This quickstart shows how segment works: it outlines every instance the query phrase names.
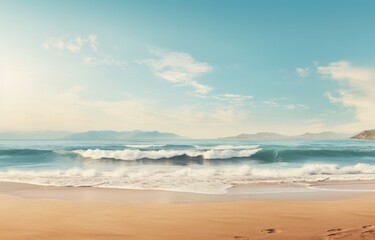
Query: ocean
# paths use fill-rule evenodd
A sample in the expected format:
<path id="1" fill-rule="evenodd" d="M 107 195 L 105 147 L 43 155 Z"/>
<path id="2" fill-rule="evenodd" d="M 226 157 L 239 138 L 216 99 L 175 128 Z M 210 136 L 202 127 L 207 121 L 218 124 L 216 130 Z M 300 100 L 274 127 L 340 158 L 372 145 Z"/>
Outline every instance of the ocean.
<path id="1" fill-rule="evenodd" d="M 146 141 L 142 142 L 104 141 L 0 141 L 0 181 L 26 183 L 49 186 L 79 186 L 109 188 L 166 190 L 172 191 L 217 194 L 225 193 L 234 186 L 257 183 L 296 183 L 307 184 L 320 181 L 375 180 L 375 141 L 342 140 L 286 141 L 263 141 L 178 140 L 174 141 Z"/>

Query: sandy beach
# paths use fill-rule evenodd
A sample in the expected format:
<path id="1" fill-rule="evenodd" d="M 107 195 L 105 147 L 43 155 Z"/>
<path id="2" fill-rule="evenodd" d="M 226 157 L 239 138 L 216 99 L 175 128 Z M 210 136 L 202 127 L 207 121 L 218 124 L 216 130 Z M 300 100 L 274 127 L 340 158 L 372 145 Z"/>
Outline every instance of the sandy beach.
<path id="1" fill-rule="evenodd" d="M 252 198 L 244 199 L 235 194 L 204 196 L 185 193 L 177 193 L 158 191 L 122 190 L 89 188 L 65 188 L 43 187 L 25 184 L 9 183 L 1 183 L 0 208 L 1 215 L 0 222 L 0 239 L 141 239 L 236 239 L 240 240 L 253 239 L 375 239 L 375 192 L 345 192 L 337 198 L 332 198 L 333 194 L 326 192 L 314 193 L 319 195 L 319 201 L 304 193 L 289 194 L 289 198 L 264 197 Z M 373 183 L 368 183 L 363 187 L 367 189 L 373 187 Z"/>

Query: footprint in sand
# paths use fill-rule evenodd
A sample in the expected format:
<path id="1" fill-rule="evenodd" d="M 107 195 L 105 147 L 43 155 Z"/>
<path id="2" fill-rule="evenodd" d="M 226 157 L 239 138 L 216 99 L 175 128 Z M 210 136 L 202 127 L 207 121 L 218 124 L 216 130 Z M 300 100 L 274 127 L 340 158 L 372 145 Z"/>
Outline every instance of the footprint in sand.
<path id="1" fill-rule="evenodd" d="M 233 237 L 234 239 L 239 240 L 250 240 L 250 238 L 245 236 L 237 236 L 237 235 Z"/>
<path id="2" fill-rule="evenodd" d="M 344 230 L 340 228 L 335 228 L 327 230 L 327 234 L 321 239 L 329 240 L 332 239 L 336 239 L 345 238 L 351 236 L 352 236 L 352 232 L 351 234 L 348 230 Z"/>
<path id="3" fill-rule="evenodd" d="M 364 225 L 366 226 L 362 226 L 362 230 L 361 235 L 364 239 L 375 239 L 375 229 L 373 225 Z"/>
<path id="4" fill-rule="evenodd" d="M 370 239 L 375 240 L 375 228 L 371 225 L 365 225 L 359 228 L 348 229 L 334 228 L 327 230 L 325 235 L 321 237 L 322 240 L 341 239 Z"/>
<path id="5" fill-rule="evenodd" d="M 269 228 L 270 229 L 264 229 L 260 231 L 263 233 L 272 234 L 276 233 L 280 233 L 281 231 L 281 230 Z"/>

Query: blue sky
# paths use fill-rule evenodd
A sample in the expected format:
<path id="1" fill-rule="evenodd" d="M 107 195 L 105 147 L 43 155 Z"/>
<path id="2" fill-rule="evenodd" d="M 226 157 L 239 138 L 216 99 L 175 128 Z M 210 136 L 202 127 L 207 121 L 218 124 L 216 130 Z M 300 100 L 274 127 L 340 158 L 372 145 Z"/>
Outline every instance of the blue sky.
<path id="1" fill-rule="evenodd" d="M 72 131 L 113 129 L 118 130 L 161 130 L 199 138 L 225 136 L 262 131 L 272 131 L 289 134 L 324 131 L 355 132 L 375 126 L 375 33 L 375 1 L 369 1 L 198 1 L 0 1 L 0 8 L 0 101 L 0 131 L 23 130 L 68 130 Z"/>

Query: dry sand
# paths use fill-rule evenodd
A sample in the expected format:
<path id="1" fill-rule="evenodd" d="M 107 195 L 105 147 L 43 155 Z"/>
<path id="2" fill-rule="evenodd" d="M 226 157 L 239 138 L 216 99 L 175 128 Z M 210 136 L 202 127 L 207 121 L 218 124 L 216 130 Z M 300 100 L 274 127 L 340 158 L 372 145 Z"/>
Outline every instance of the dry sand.
<path id="1" fill-rule="evenodd" d="M 26 239 L 30 240 L 57 239 L 161 239 L 165 240 L 170 239 L 188 240 L 199 239 L 209 240 L 224 239 L 241 240 L 252 239 L 375 239 L 375 194 L 362 195 L 352 199 L 319 201 L 295 200 L 281 200 L 277 199 L 213 202 L 167 203 L 128 202 L 116 201 L 68 200 L 24 197 L 1 194 L 0 199 L 0 239 Z M 73 192 L 67 189 L 60 188 L 68 195 Z M 122 190 L 128 194 L 132 194 L 132 191 Z"/>

